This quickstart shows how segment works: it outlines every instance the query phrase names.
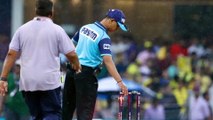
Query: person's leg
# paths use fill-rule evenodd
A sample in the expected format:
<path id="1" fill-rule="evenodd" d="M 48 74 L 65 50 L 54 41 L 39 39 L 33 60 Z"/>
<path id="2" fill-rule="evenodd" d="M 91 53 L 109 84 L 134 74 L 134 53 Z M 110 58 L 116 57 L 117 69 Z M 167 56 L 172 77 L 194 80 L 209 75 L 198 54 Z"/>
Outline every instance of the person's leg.
<path id="1" fill-rule="evenodd" d="M 94 111 L 95 105 L 97 94 L 97 88 L 98 86 L 96 77 L 91 75 L 89 76 L 82 74 L 84 73 L 80 73 L 75 76 L 76 89 L 77 87 L 76 91 L 77 101 L 76 99 L 77 107 L 77 119 L 80 120 L 92 120 Z"/>
<path id="2" fill-rule="evenodd" d="M 23 96 L 27 105 L 28 105 L 32 119 L 33 120 L 42 120 L 42 116 L 40 102 L 40 98 L 37 92 L 28 92 L 22 91 Z"/>
<path id="3" fill-rule="evenodd" d="M 66 75 L 64 87 L 63 92 L 62 113 L 62 120 L 70 120 L 74 117 L 73 116 L 76 106 L 76 99 L 75 95 L 76 97 L 75 86 L 74 79 L 73 77 L 74 71 L 71 71 L 69 69 Z"/>
<path id="4" fill-rule="evenodd" d="M 45 91 L 40 91 L 40 102 L 42 111 L 43 119 L 41 120 L 61 120 L 61 87 L 51 90 Z"/>

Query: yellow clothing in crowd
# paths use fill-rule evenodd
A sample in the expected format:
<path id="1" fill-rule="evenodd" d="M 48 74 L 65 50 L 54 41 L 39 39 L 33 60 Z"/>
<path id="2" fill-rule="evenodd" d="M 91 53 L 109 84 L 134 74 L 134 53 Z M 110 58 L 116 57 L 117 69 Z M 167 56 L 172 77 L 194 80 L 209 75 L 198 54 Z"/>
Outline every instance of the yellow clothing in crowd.
<path id="1" fill-rule="evenodd" d="M 191 73 L 192 71 L 191 61 L 190 57 L 182 56 L 178 56 L 177 61 L 177 65 L 178 69 L 184 73 Z"/>
<path id="2" fill-rule="evenodd" d="M 173 91 L 173 93 L 176 99 L 178 104 L 181 108 L 181 113 L 184 113 L 185 111 L 185 107 L 184 107 L 188 97 L 188 91 L 186 87 L 182 87 L 180 88 L 175 88 Z"/>

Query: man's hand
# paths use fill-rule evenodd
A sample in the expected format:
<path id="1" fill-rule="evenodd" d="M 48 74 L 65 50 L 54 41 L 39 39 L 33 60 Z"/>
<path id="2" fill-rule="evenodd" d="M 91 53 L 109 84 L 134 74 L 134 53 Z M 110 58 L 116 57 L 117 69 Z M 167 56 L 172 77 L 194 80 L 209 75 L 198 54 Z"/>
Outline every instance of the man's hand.
<path id="1" fill-rule="evenodd" d="M 122 81 L 120 82 L 118 82 L 118 86 L 119 86 L 121 90 L 124 95 L 128 95 L 128 90 L 126 86 L 124 85 Z"/>
<path id="2" fill-rule="evenodd" d="M 7 81 L 0 81 L 0 94 L 1 96 L 5 96 L 6 92 L 7 94 L 8 85 Z"/>
<path id="3" fill-rule="evenodd" d="M 68 52 L 70 53 L 66 54 L 66 56 L 68 59 L 72 67 L 72 70 L 73 68 L 76 72 L 77 73 L 81 72 L 81 65 L 79 61 L 78 57 L 75 51 L 71 51 L 73 52 Z"/>
<path id="4" fill-rule="evenodd" d="M 76 65 L 78 64 L 72 64 L 72 69 L 73 69 L 77 72 L 75 73 L 80 73 L 82 68 L 81 69 L 81 65 L 80 64 Z"/>

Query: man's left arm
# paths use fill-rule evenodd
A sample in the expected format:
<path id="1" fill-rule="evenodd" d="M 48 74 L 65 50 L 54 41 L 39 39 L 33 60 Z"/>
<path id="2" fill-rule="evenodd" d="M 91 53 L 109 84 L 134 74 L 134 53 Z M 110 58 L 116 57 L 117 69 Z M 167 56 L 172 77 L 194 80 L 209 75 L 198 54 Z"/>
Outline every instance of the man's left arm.
<path id="1" fill-rule="evenodd" d="M 100 41 L 98 45 L 99 49 L 100 52 L 102 57 L 103 57 L 103 61 L 107 69 L 110 74 L 116 81 L 119 86 L 124 94 L 124 95 L 128 95 L 128 90 L 126 86 L 124 85 L 121 77 L 117 70 L 115 65 L 112 59 L 110 47 L 111 47 L 111 40 L 108 38 L 104 38 L 106 39 L 103 39 Z"/>

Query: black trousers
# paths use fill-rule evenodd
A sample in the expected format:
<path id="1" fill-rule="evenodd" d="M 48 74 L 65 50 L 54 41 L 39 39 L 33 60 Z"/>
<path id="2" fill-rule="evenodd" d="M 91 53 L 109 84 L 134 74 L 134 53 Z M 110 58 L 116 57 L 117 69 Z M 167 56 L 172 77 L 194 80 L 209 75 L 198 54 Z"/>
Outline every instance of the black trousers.
<path id="1" fill-rule="evenodd" d="M 26 91 L 22 91 L 23 96 L 28 106 L 33 120 L 61 120 L 61 87 L 60 87 L 53 90 L 41 91 L 32 91 L 34 92 Z"/>
<path id="2" fill-rule="evenodd" d="M 97 94 L 98 83 L 96 78 L 94 74 L 93 75 L 94 69 L 90 67 L 82 66 L 82 72 L 77 74 L 71 69 L 69 69 L 66 75 L 63 93 L 62 115 L 62 120 L 72 120 L 75 109 L 76 109 L 77 113 L 77 120 L 92 120 L 94 111 Z"/>

